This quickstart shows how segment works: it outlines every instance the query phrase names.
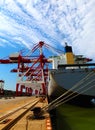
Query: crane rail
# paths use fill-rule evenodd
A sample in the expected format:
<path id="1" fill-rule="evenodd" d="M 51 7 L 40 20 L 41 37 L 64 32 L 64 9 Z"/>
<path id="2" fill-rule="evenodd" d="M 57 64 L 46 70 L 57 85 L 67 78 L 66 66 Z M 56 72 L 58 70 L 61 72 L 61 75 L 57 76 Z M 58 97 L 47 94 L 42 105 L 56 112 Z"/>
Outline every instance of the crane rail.
<path id="1" fill-rule="evenodd" d="M 8 130 L 16 124 L 24 115 L 36 105 L 39 101 L 39 99 L 37 99 L 33 100 L 34 101 L 27 103 L 29 104 L 26 104 L 23 106 L 5 115 L 1 117 L 0 118 L 0 126 L 1 130 L 6 130 L 7 129 Z"/>

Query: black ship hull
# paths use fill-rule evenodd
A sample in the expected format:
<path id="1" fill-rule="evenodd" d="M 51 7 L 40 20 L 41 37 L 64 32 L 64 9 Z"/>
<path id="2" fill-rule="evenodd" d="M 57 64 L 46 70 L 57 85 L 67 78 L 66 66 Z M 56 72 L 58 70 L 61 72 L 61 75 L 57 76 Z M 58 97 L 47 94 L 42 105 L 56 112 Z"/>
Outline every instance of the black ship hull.
<path id="1" fill-rule="evenodd" d="M 54 70 L 50 71 L 50 79 L 48 89 L 48 96 L 50 101 L 51 101 L 61 96 L 62 95 L 63 95 L 62 98 L 64 98 L 63 101 L 63 103 L 74 103 L 72 104 L 87 106 L 94 105 L 95 93 L 95 73 L 93 69 L 74 69 L 76 70 L 72 69 L 68 69 L 66 70 Z"/>

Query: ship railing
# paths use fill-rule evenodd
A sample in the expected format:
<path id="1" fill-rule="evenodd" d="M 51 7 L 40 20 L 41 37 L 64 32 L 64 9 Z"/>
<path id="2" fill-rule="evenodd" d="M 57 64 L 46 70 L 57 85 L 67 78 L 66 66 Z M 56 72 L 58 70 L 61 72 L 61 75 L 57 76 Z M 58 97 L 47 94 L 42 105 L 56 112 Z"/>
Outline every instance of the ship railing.
<path id="1" fill-rule="evenodd" d="M 71 67 L 76 68 L 90 68 L 94 67 L 95 69 L 95 63 L 88 63 L 84 64 L 65 64 L 61 65 L 63 64 L 58 65 L 58 69 L 66 69 L 68 67 L 69 68 L 73 68 Z"/>

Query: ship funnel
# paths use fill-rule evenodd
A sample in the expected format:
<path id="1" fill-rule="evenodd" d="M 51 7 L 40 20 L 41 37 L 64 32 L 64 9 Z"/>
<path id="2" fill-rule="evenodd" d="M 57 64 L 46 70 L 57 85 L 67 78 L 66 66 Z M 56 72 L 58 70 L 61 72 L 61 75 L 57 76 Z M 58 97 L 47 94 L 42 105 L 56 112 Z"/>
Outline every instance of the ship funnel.
<path id="1" fill-rule="evenodd" d="M 70 52 L 74 53 L 72 51 L 72 47 L 71 46 L 67 46 L 69 45 L 65 42 L 65 52 Z"/>
<path id="2" fill-rule="evenodd" d="M 72 48 L 73 47 L 69 46 L 68 45 L 65 41 L 65 52 L 67 63 L 68 64 L 74 64 L 74 57 L 73 53 Z"/>

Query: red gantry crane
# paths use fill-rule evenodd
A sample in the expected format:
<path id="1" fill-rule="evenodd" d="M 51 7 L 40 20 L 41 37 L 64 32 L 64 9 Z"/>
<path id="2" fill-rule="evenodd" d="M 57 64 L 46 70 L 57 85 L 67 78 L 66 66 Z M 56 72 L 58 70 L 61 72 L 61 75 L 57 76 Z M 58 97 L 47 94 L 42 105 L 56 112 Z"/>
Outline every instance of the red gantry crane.
<path id="1" fill-rule="evenodd" d="M 35 88 L 35 93 L 38 94 L 46 95 L 47 91 L 46 92 L 46 88 L 48 77 L 48 61 L 43 54 L 42 49 L 42 48 L 45 44 L 44 42 L 40 41 L 39 44 L 38 44 L 33 48 L 31 52 L 33 53 L 37 50 L 39 50 L 40 53 L 38 57 L 32 59 L 28 57 L 30 57 L 31 56 L 27 56 L 24 58 L 21 56 L 19 57 L 18 68 L 17 70 L 12 70 L 13 72 L 17 71 L 18 73 L 18 80 L 16 86 L 16 92 L 18 96 L 19 94 L 19 85 L 20 87 L 20 96 L 22 93 L 23 88 L 27 89 L 26 90 L 26 94 L 30 94 L 33 88 L 34 90 Z M 30 65 L 25 64 L 27 63 Z"/>
<path id="2" fill-rule="evenodd" d="M 52 62 L 53 61 L 49 61 L 43 54 L 43 47 L 46 47 L 47 49 L 55 51 L 59 53 L 61 52 L 62 54 L 62 51 L 60 51 L 43 42 L 44 41 L 40 41 L 37 45 L 35 45 L 33 49 L 29 52 L 29 55 L 24 56 L 23 57 L 21 53 L 15 53 L 10 55 L 9 59 L 0 59 L 0 63 L 3 64 L 11 64 L 16 63 L 18 65 L 17 68 L 18 69 L 12 69 L 11 72 L 17 72 L 17 77 L 18 75 L 16 86 L 16 96 L 19 96 L 23 94 L 23 90 L 25 89 L 25 95 L 31 95 L 34 89 L 36 94 L 46 95 L 47 93 L 48 76 L 48 63 Z M 35 51 L 39 51 L 39 55 L 38 57 L 34 57 L 32 56 L 34 52 L 37 52 Z"/>
<path id="3" fill-rule="evenodd" d="M 41 41 L 36 45 L 35 45 L 33 49 L 31 51 L 32 55 L 35 51 L 39 50 L 39 56 L 34 58 L 31 58 L 30 54 L 29 56 L 23 56 L 19 53 L 17 53 L 10 55 L 9 59 L 0 59 L 0 63 L 3 64 L 10 64 L 17 63 L 18 65 L 17 69 L 14 69 L 10 71 L 13 72 L 17 72 L 18 74 L 18 79 L 16 85 L 16 95 L 19 96 L 17 95 L 22 95 L 23 89 L 27 90 L 26 91 L 26 95 L 31 95 L 34 88 L 36 93 L 36 94 L 40 94 L 45 95 L 47 94 L 47 89 L 46 85 L 47 87 L 48 77 L 48 64 L 49 62 L 45 56 L 43 55 L 42 48 L 44 46 L 48 47 L 49 46 L 42 41 Z"/>

